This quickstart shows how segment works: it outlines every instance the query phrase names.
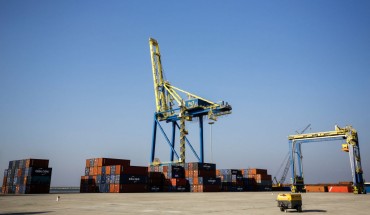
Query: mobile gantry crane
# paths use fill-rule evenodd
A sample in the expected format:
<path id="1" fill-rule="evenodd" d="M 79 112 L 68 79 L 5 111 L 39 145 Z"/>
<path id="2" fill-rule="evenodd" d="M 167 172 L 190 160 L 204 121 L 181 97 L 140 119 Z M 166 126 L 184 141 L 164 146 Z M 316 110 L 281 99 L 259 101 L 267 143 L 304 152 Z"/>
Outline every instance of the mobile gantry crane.
<path id="1" fill-rule="evenodd" d="M 346 126 L 345 128 L 341 128 L 335 125 L 335 130 L 333 131 L 322 132 L 292 135 L 288 136 L 289 142 L 290 157 L 290 161 L 292 173 L 292 192 L 305 192 L 305 191 L 302 162 L 302 157 L 301 144 L 305 142 L 315 142 L 335 140 L 340 140 L 345 139 L 346 143 L 342 144 L 342 151 L 349 152 L 353 181 L 353 192 L 356 194 L 366 194 L 366 191 L 364 185 L 363 173 L 361 163 L 360 151 L 357 132 L 352 126 Z"/>
<path id="2" fill-rule="evenodd" d="M 286 177 L 288 173 L 290 166 L 290 159 L 288 159 L 290 153 L 288 151 L 288 153 L 284 159 L 284 160 L 281 166 L 278 171 L 278 173 L 285 162 L 285 165 L 283 173 L 279 181 L 277 180 L 276 176 L 273 179 L 273 183 L 275 183 L 275 186 L 278 187 L 282 187 L 282 186 L 286 179 Z M 300 132 L 296 131 L 297 134 L 303 134 L 307 129 L 311 128 L 311 124 L 309 124 Z M 278 174 L 274 174 L 276 175 Z"/>
<path id="3" fill-rule="evenodd" d="M 171 150 L 170 153 L 170 161 L 174 163 L 174 155 L 180 163 L 185 163 L 185 145 L 187 143 L 197 159 L 203 163 L 204 159 L 203 132 L 203 117 L 207 115 L 209 120 L 217 120 L 217 117 L 223 115 L 230 114 L 232 109 L 231 105 L 224 101 L 217 103 L 208 100 L 171 85 L 168 81 L 164 79 L 164 75 L 162 67 L 161 57 L 158 41 L 150 37 L 149 40 L 154 86 L 155 99 L 156 101 L 156 111 L 154 115 L 154 120 L 151 155 L 150 162 L 152 165 L 155 157 L 157 127 L 159 127 L 167 142 Z M 200 155 L 198 155 L 191 144 L 186 137 L 188 133 L 185 124 L 186 121 L 192 121 L 193 118 L 199 118 L 200 138 Z M 170 141 L 160 122 L 164 121 L 167 123 L 172 123 L 172 137 Z M 179 157 L 175 149 L 175 133 L 178 128 L 180 131 L 180 155 Z M 179 120 L 180 126 L 178 123 Z"/>

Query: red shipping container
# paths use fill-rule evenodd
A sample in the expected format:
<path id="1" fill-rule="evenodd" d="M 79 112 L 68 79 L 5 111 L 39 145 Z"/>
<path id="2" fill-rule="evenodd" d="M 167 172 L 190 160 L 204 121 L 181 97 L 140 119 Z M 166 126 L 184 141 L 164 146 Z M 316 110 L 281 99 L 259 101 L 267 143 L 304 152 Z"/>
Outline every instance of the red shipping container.
<path id="1" fill-rule="evenodd" d="M 119 192 L 122 193 L 134 193 L 147 192 L 147 185 L 143 184 L 120 184 L 119 188 Z"/>
<path id="2" fill-rule="evenodd" d="M 174 186 L 186 186 L 187 182 L 188 181 L 184 178 L 175 178 L 171 179 L 171 185 Z"/>
<path id="3" fill-rule="evenodd" d="M 149 178 L 160 178 L 160 179 L 164 178 L 164 174 L 160 172 L 149 172 L 148 175 Z"/>
<path id="4" fill-rule="evenodd" d="M 260 174 L 267 175 L 267 170 L 265 169 L 257 169 L 253 168 L 255 169 L 248 169 L 248 175 L 253 175 Z"/>
<path id="5" fill-rule="evenodd" d="M 104 166 L 119 165 L 127 167 L 130 166 L 130 160 L 119 159 L 107 158 L 98 158 L 97 161 L 97 166 Z"/>
<path id="6" fill-rule="evenodd" d="M 39 159 L 26 159 L 25 167 L 27 168 L 31 167 L 48 168 L 49 162 L 49 160 Z"/>
<path id="7" fill-rule="evenodd" d="M 146 167 L 132 166 L 128 167 L 120 165 L 117 165 L 116 168 L 116 174 L 126 174 L 141 175 L 145 175 L 145 177 L 148 173 L 148 168 Z"/>
<path id="8" fill-rule="evenodd" d="M 3 177 L 3 185 L 1 186 L 6 186 L 7 182 L 7 177 Z"/>
<path id="9" fill-rule="evenodd" d="M 353 191 L 352 186 L 329 186 L 328 188 L 328 192 L 333 192 L 348 193 L 352 193 Z"/>

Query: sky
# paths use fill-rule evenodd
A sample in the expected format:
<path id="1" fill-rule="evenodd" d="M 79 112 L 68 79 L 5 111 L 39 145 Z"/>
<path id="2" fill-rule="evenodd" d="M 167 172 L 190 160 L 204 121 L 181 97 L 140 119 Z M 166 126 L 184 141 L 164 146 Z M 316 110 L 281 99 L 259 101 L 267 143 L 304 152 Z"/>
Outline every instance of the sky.
<path id="1" fill-rule="evenodd" d="M 231 1 L 88 1 L 60 0 L 52 1 L 40 0 L 36 1 L 0 0 L 0 169 L 5 170 L 10 160 L 32 158 L 49 159 L 53 171 L 51 186 L 79 186 L 80 176 L 84 175 L 85 159 L 99 157 L 130 159 L 132 165 L 145 166 L 149 165 L 155 104 L 149 47 L 148 41 L 150 37 L 158 39 L 166 79 L 173 85 L 213 101 L 225 100 L 232 105 L 233 113 L 218 120 L 212 127 L 212 157 L 210 147 L 210 128 L 206 120 L 204 133 L 205 149 L 205 162 L 215 162 L 218 168 L 265 168 L 270 174 L 279 178 L 282 172 L 278 170 L 289 150 L 287 137 L 311 124 L 307 132 L 332 131 L 336 124 L 340 126 L 352 125 L 358 132 L 365 181 L 370 177 L 370 13 L 370 1 L 314 0 L 259 1 L 255 0 Z M 341 141 L 307 143 L 303 145 L 303 157 L 305 183 L 333 183 L 352 180 L 348 154 L 341 151 Z M 189 131 L 188 137 L 195 148 L 199 148 L 199 131 L 197 122 L 187 123 Z M 163 139 L 158 136 L 157 155 L 163 161 L 169 161 L 169 149 Z M 186 161 L 196 161 L 188 149 Z"/>

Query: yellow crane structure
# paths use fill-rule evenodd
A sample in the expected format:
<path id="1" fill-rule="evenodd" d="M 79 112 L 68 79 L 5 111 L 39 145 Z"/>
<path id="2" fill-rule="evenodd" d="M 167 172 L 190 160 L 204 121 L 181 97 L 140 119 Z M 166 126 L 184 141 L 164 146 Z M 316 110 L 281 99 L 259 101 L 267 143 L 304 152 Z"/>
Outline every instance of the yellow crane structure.
<path id="1" fill-rule="evenodd" d="M 174 86 L 164 79 L 164 74 L 162 66 L 160 51 L 158 41 L 150 37 L 149 40 L 154 87 L 154 91 L 156 104 L 156 111 L 154 115 L 154 121 L 152 143 L 152 149 L 150 162 L 153 163 L 155 156 L 156 141 L 157 127 L 159 127 L 167 142 L 171 150 L 170 160 L 174 163 L 174 155 L 177 159 L 177 162 L 184 163 L 185 161 L 185 146 L 187 142 L 197 159 L 201 162 L 204 162 L 203 128 L 203 117 L 207 116 L 209 120 L 217 120 L 217 117 L 223 115 L 230 114 L 232 109 L 231 105 L 224 101 L 217 103 L 206 99 L 186 91 Z M 191 144 L 185 136 L 189 134 L 186 128 L 186 121 L 192 121 L 194 117 L 199 119 L 200 137 L 200 154 L 198 155 Z M 167 135 L 160 123 L 162 121 L 172 124 L 172 136 L 171 140 Z M 180 130 L 180 157 L 175 149 L 175 137 L 177 128 Z"/>
<path id="2" fill-rule="evenodd" d="M 290 156 L 290 160 L 292 175 L 292 192 L 305 192 L 305 189 L 303 173 L 302 158 L 301 144 L 307 142 L 317 142 L 335 140 L 341 140 L 345 139 L 346 142 L 342 144 L 342 151 L 349 153 L 350 160 L 352 173 L 353 183 L 353 192 L 356 194 L 367 194 L 364 185 L 363 172 L 361 164 L 360 150 L 357 131 L 351 126 L 347 126 L 343 128 L 341 128 L 336 125 L 334 131 L 319 132 L 315 133 L 300 134 L 292 135 L 288 136 L 289 144 Z"/>

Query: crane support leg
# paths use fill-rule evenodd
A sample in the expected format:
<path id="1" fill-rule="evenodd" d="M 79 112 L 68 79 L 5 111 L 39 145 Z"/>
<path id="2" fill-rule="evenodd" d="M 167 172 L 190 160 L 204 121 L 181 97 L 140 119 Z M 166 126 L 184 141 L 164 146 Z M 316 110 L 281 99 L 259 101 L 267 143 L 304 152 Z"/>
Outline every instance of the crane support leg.
<path id="1" fill-rule="evenodd" d="M 200 116 L 199 119 L 200 135 L 200 162 L 203 163 L 204 163 L 204 145 L 203 130 L 203 116 Z"/>
<path id="2" fill-rule="evenodd" d="M 173 121 L 172 124 L 172 148 L 175 148 L 175 137 L 176 125 L 176 121 Z M 173 163 L 174 159 L 174 151 L 171 150 L 170 161 L 172 161 Z"/>
<path id="3" fill-rule="evenodd" d="M 150 162 L 153 163 L 155 157 L 155 153 L 156 137 L 157 125 L 156 114 L 154 114 L 154 122 L 153 129 L 152 140 L 152 144 L 151 155 Z"/>
<path id="4" fill-rule="evenodd" d="M 185 108 L 183 107 L 181 107 L 181 111 L 180 116 L 181 114 L 180 121 L 180 161 L 181 163 L 185 163 L 185 150 L 186 136 L 187 132 L 185 126 Z"/>

